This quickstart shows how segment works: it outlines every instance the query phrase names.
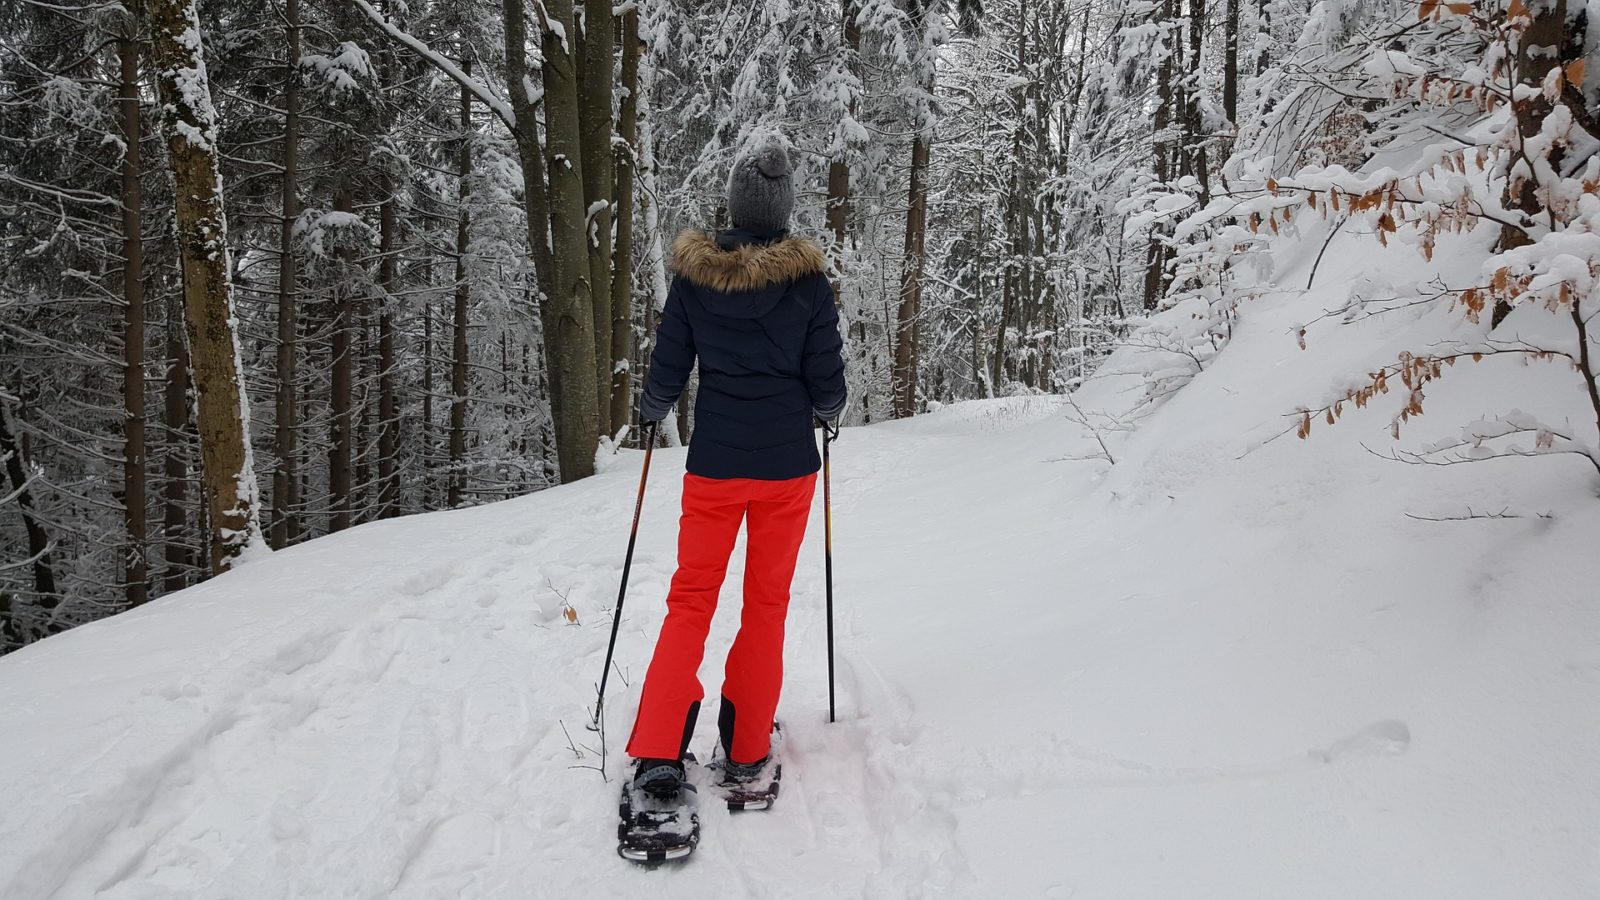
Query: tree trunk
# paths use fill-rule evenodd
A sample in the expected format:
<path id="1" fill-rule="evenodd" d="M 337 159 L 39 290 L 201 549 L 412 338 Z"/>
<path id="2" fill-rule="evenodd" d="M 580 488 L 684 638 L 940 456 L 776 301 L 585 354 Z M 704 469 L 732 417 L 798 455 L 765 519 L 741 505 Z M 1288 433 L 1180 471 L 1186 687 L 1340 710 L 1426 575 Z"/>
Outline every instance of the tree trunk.
<path id="1" fill-rule="evenodd" d="M 632 293 L 634 186 L 636 151 L 638 140 L 638 73 L 641 48 L 637 8 L 630 8 L 621 18 L 622 59 L 621 63 L 622 93 L 619 109 L 619 134 L 621 141 L 614 160 L 616 215 L 610 306 L 610 358 L 614 368 L 610 383 L 609 430 L 614 434 L 631 421 L 631 364 L 634 342 Z"/>
<path id="2" fill-rule="evenodd" d="M 526 398 L 532 396 L 531 348 L 528 342 L 519 340 L 521 359 L 520 376 L 521 397 Z M 528 429 L 521 429 L 518 437 L 517 452 L 522 459 L 527 460 L 529 449 Z M 534 484 L 527 476 L 528 468 L 525 464 L 521 469 L 522 476 L 519 480 L 519 492 L 526 492 L 534 488 Z"/>
<path id="3" fill-rule="evenodd" d="M 1562 52 L 1566 42 L 1566 0 L 1548 0 L 1528 4 L 1532 22 L 1523 34 L 1516 53 L 1516 83 L 1534 89 L 1526 96 L 1513 102 L 1517 137 L 1514 161 L 1524 159 L 1526 141 L 1539 135 L 1554 105 L 1538 90 L 1553 69 L 1567 62 Z M 1531 172 L 1526 178 L 1508 180 L 1503 190 L 1502 204 L 1506 209 L 1521 212 L 1522 227 L 1510 223 L 1502 225 L 1498 245 L 1501 252 L 1534 243 L 1527 229 L 1535 226 L 1533 219 L 1544 211 L 1538 179 Z M 1491 327 L 1497 327 L 1511 310 L 1505 300 L 1497 300 L 1491 314 Z M 1562 170 L 1564 148 L 1558 144 L 1549 150 L 1549 164 L 1558 172 Z M 1533 169 L 1531 160 L 1526 164 L 1529 170 Z"/>
<path id="4" fill-rule="evenodd" d="M 1264 39 L 1258 40 L 1259 51 L 1255 63 L 1255 74 L 1259 76 L 1264 73 L 1269 63 L 1269 49 L 1271 45 L 1271 6 L 1272 0 L 1257 0 L 1257 10 L 1258 32 Z"/>
<path id="5" fill-rule="evenodd" d="M 649 290 L 642 314 L 641 340 L 637 349 L 639 367 L 647 367 L 656 331 L 657 317 L 664 306 L 669 289 L 665 240 L 661 229 L 659 199 L 661 195 L 658 181 L 659 163 L 656 157 L 653 96 L 653 70 L 647 67 L 641 74 L 640 140 L 636 148 L 641 166 L 641 182 L 643 187 L 640 202 L 643 209 L 645 229 L 649 244 L 648 257 Z M 672 446 L 680 433 L 677 416 L 663 420 L 661 437 L 666 446 Z M 687 389 L 679 404 L 680 416 L 689 399 Z"/>
<path id="6" fill-rule="evenodd" d="M 544 97 L 552 275 L 552 289 L 542 308 L 542 312 L 562 482 L 570 482 L 593 474 L 599 416 L 594 312 L 584 205 L 583 147 L 574 56 L 562 36 L 574 33 L 573 2 L 566 0 L 544 3 L 551 20 L 542 31 Z"/>
<path id="7" fill-rule="evenodd" d="M 1033 56 L 1024 53 L 1022 72 L 1027 81 L 1025 114 L 1021 118 L 1034 142 L 1029 155 L 1024 156 L 1024 214 L 1027 219 L 1024 253 L 1025 306 L 1020 331 L 1029 345 L 1024 382 L 1030 388 L 1037 388 L 1044 384 L 1042 339 L 1039 335 L 1045 300 L 1045 276 L 1042 266 L 1045 243 L 1042 176 L 1049 163 L 1049 136 L 1044 89 L 1044 82 L 1053 63 L 1043 52 L 1044 9 L 1042 3 L 1035 6 L 1031 31 Z"/>
<path id="8" fill-rule="evenodd" d="M 897 419 L 915 415 L 917 404 L 918 326 L 922 285 L 927 208 L 926 172 L 930 157 L 929 138 L 922 130 L 913 135 L 908 209 L 905 236 L 905 258 L 897 317 L 897 336 L 895 350 L 894 383 L 895 387 L 894 414 Z"/>
<path id="9" fill-rule="evenodd" d="M 586 222 L 584 236 L 587 245 L 595 354 L 597 411 L 600 430 L 608 430 L 616 364 L 612 351 L 612 248 L 613 150 L 612 146 L 613 40 L 612 0 L 584 0 L 583 28 L 577 30 L 578 70 L 577 92 L 582 161 L 582 180 Z"/>
<path id="10" fill-rule="evenodd" d="M 165 440 L 163 467 L 163 537 L 164 547 L 163 592 L 170 593 L 186 588 L 189 556 L 185 533 L 187 522 L 187 491 L 188 469 L 186 462 L 190 405 L 188 400 L 189 364 L 187 350 L 180 328 L 181 311 L 178 299 L 173 297 L 167 302 L 165 363 L 167 367 L 165 390 L 164 415 Z"/>
<path id="11" fill-rule="evenodd" d="M 465 488 L 466 417 L 467 408 L 469 353 L 468 338 L 470 294 L 467 267 L 467 257 L 470 235 L 469 201 L 471 192 L 471 93 L 464 87 L 461 92 L 459 115 L 461 145 L 458 152 L 459 198 L 455 255 L 455 279 L 449 436 L 449 460 L 446 503 L 449 508 L 459 507 L 463 501 Z"/>
<path id="12" fill-rule="evenodd" d="M 676 428 L 681 444 L 686 447 L 690 441 L 693 423 L 692 415 L 698 389 L 698 375 L 692 375 L 681 397 L 677 408 L 676 423 Z"/>
<path id="13" fill-rule="evenodd" d="M 850 181 L 851 172 L 848 156 L 844 148 L 842 134 L 835 137 L 841 143 L 829 163 L 826 207 L 826 224 L 833 236 L 836 262 L 844 247 L 849 216 Z M 856 17 L 856 0 L 841 0 L 841 58 L 837 65 L 839 76 L 848 76 L 854 72 L 858 61 L 861 33 Z M 857 98 L 852 96 L 848 112 L 853 116 L 857 108 Z M 835 284 L 836 297 L 840 286 Z"/>
<path id="14" fill-rule="evenodd" d="M 1005 363 L 1007 348 L 1008 327 L 1012 317 L 1017 293 L 1015 260 L 1006 260 L 1001 273 L 1001 306 L 996 331 L 994 353 L 990 368 L 990 393 L 997 392 L 1005 382 Z M 1006 201 L 1005 224 L 1008 229 L 1014 228 L 1014 195 Z"/>
<path id="15" fill-rule="evenodd" d="M 279 241 L 279 273 L 277 322 L 275 439 L 277 462 L 274 473 L 271 546 L 277 550 L 298 540 L 301 533 L 298 459 L 298 407 L 295 394 L 298 320 L 297 272 L 293 235 L 298 210 L 299 66 L 300 55 L 299 0 L 285 0 L 283 15 L 286 39 L 284 100 L 283 172 L 281 183 L 281 215 Z"/>
<path id="16" fill-rule="evenodd" d="M 186 327 L 197 392 L 197 412 L 203 469 L 202 486 L 209 518 L 208 553 L 213 574 L 227 570 L 244 549 L 260 541 L 258 491 L 248 437 L 249 413 L 234 315 L 229 255 L 218 159 L 216 119 L 200 41 L 200 24 L 194 0 L 149 0 L 149 12 L 176 203 L 176 222 L 182 268 Z"/>
<path id="17" fill-rule="evenodd" d="M 551 409 L 562 481 L 571 481 L 593 474 L 595 443 L 599 433 L 593 313 L 584 222 L 581 140 L 573 57 L 566 44 L 549 26 L 553 25 L 568 35 L 574 30 L 571 1 L 544 4 L 555 20 L 542 29 L 544 100 L 548 139 L 542 149 L 532 100 L 522 90 L 510 90 L 528 217 L 529 242 L 543 299 L 540 309 Z M 521 0 L 503 0 L 508 83 L 519 86 L 529 82 L 525 53 L 526 23 Z"/>
<path id="18" fill-rule="evenodd" d="M 1165 0 L 1157 14 L 1158 24 L 1164 28 L 1162 40 L 1165 50 L 1157 70 L 1157 100 L 1153 120 L 1153 173 L 1157 182 L 1168 182 L 1173 176 L 1168 130 L 1172 118 L 1174 66 L 1179 47 L 1177 31 L 1177 0 Z M 1166 285 L 1165 270 L 1170 253 L 1168 246 L 1161 238 L 1161 226 L 1152 226 L 1144 279 L 1143 305 L 1146 310 L 1155 310 L 1164 294 Z"/>
<path id="19" fill-rule="evenodd" d="M 1028 332 L 1026 307 L 1031 289 L 1031 264 L 1029 250 L 1029 219 L 1027 208 L 1032 200 L 1026 171 L 1028 164 L 1026 137 L 1030 129 L 1027 117 L 1032 81 L 1027 74 L 1027 2 L 1019 4 L 1015 53 L 1017 83 L 1011 92 L 1015 121 L 1012 132 L 1010 189 L 1006 205 L 1006 225 L 1009 247 L 1004 272 L 1002 304 L 997 350 L 1002 351 L 1009 328 L 1016 322 L 1021 343 Z M 995 363 L 995 382 L 997 386 L 1005 383 L 1009 361 L 1002 352 L 997 352 Z M 1019 379 L 1027 378 L 1020 361 L 1013 372 Z"/>
<path id="20" fill-rule="evenodd" d="M 1226 0 L 1224 32 L 1225 36 L 1223 84 L 1223 111 L 1230 124 L 1237 127 L 1238 119 L 1238 48 L 1240 0 Z"/>
<path id="21" fill-rule="evenodd" d="M 349 249 L 341 248 L 336 252 L 342 262 L 332 288 L 333 321 L 330 342 L 331 355 L 329 485 L 330 533 L 350 528 L 353 518 L 352 478 L 353 463 L 354 417 L 352 406 L 354 352 L 353 341 L 355 290 L 352 271 L 353 255 Z M 354 207 L 353 192 L 347 174 L 339 174 L 334 187 L 333 208 L 337 213 L 351 214 Z"/>
<path id="22" fill-rule="evenodd" d="M 1033 353 L 1030 362 L 1028 386 L 1050 391 L 1050 335 L 1055 332 L 1050 323 L 1052 319 L 1051 312 L 1052 297 L 1047 285 L 1043 263 L 1046 253 L 1045 217 L 1036 174 L 1033 180 L 1031 236 L 1029 276 L 1030 301 L 1027 322 L 1028 334 L 1033 345 Z"/>
<path id="23" fill-rule="evenodd" d="M 973 382 L 979 398 L 992 397 L 994 380 L 985 373 L 986 368 L 983 358 L 983 313 L 985 302 L 986 269 L 985 264 L 988 255 L 986 251 L 986 234 L 983 203 L 978 203 L 975 210 L 976 218 L 974 245 L 974 282 L 971 361 Z M 997 340 L 997 353 L 1004 352 L 1004 335 L 1002 329 Z"/>
<path id="24" fill-rule="evenodd" d="M 372 519 L 373 504 L 370 496 L 373 486 L 371 469 L 373 441 L 372 385 L 373 381 L 373 350 L 371 309 L 373 298 L 366 290 L 356 293 L 353 320 L 357 322 L 355 336 L 359 336 L 359 345 L 354 348 L 354 357 L 358 364 L 353 369 L 352 414 L 356 419 L 352 445 L 353 476 L 351 506 L 353 524 L 361 524 Z M 357 272 L 356 254 L 351 251 L 347 272 Z"/>
<path id="25" fill-rule="evenodd" d="M 935 89 L 935 68 L 934 49 L 925 0 L 912 0 L 909 11 L 920 43 L 916 58 L 919 97 L 914 113 L 915 129 L 912 140 L 902 276 L 897 314 L 893 370 L 891 376 L 893 388 L 893 414 L 897 419 L 915 415 L 917 404 L 918 332 L 922 287 L 927 216 L 927 193 L 926 176 L 930 154 L 932 110 L 929 105 Z"/>
<path id="26" fill-rule="evenodd" d="M 500 373 L 502 377 L 501 392 L 502 399 L 501 412 L 508 419 L 512 415 L 510 365 L 509 334 L 502 329 L 500 336 Z"/>
<path id="27" fill-rule="evenodd" d="M 379 373 L 377 518 L 389 518 L 398 514 L 398 406 L 395 381 L 396 343 L 393 315 L 398 290 L 397 275 L 398 231 L 396 189 L 392 161 L 387 154 L 380 158 L 380 253 L 378 281 L 382 294 L 379 298 Z M 386 101 L 392 101 L 393 81 L 393 50 L 387 46 L 381 55 L 380 74 Z M 387 116 L 386 130 L 393 131 L 392 116 Z"/>
<path id="28" fill-rule="evenodd" d="M 1203 53 L 1202 39 L 1206 24 L 1206 11 L 1205 0 L 1188 0 L 1189 8 L 1188 29 L 1188 54 L 1183 77 L 1185 85 L 1184 149 L 1188 170 L 1200 183 L 1199 205 L 1203 207 L 1209 203 L 1209 170 L 1201 108 L 1201 80 Z"/>
<path id="29" fill-rule="evenodd" d="M 398 405 L 394 380 L 396 364 L 396 339 L 392 316 L 395 280 L 392 271 L 388 276 L 379 323 L 379 431 L 378 450 L 379 462 L 378 518 L 390 518 L 398 515 Z M 395 214 L 390 204 L 384 211 L 388 218 Z M 394 239 L 391 225 L 390 242 Z M 392 247 L 388 252 L 391 256 L 395 252 Z M 388 263 L 392 269 L 393 262 L 391 258 Z"/>
<path id="30" fill-rule="evenodd" d="M 32 561 L 34 588 L 38 598 L 34 605 L 45 611 L 54 611 L 58 602 L 57 588 L 51 558 L 51 547 L 47 533 L 35 514 L 35 505 L 27 474 L 29 467 L 23 457 L 23 449 L 7 423 L 4 405 L 0 403 L 0 457 L 3 461 L 10 484 L 10 492 L 14 493 L 27 536 L 29 557 Z M 22 629 L 17 630 L 18 639 L 25 639 Z"/>
<path id="31" fill-rule="evenodd" d="M 14 595 L 0 590 L 0 655 L 21 647 L 28 642 L 28 630 L 24 626 L 14 604 Z"/>
<path id="32" fill-rule="evenodd" d="M 142 130 L 137 23 L 130 18 L 117 40 L 121 74 L 119 89 L 120 125 L 126 147 L 121 168 L 124 319 L 123 325 L 124 365 L 123 389 L 124 411 L 123 499 L 125 511 L 124 594 L 127 605 L 136 606 L 148 600 L 146 493 L 146 443 L 144 353 L 146 315 L 145 304 L 142 228 Z"/>
<path id="33" fill-rule="evenodd" d="M 548 187 L 544 165 L 544 152 L 539 132 L 537 112 L 532 99 L 525 91 L 513 90 L 509 92 L 515 120 L 513 135 L 518 149 L 523 185 L 529 248 L 540 293 L 548 299 L 553 293 L 553 263 L 549 231 L 550 217 Z M 523 0 L 502 0 L 508 84 L 530 84 L 532 73 L 527 69 L 526 50 L 526 24 Z"/>
<path id="34" fill-rule="evenodd" d="M 434 429 L 434 330 L 432 290 L 433 286 L 431 262 L 425 262 L 422 279 L 424 287 L 422 306 L 423 336 L 422 345 L 422 411 L 421 434 L 421 505 L 423 509 L 431 509 L 434 501 L 434 487 L 433 470 L 435 458 Z"/>

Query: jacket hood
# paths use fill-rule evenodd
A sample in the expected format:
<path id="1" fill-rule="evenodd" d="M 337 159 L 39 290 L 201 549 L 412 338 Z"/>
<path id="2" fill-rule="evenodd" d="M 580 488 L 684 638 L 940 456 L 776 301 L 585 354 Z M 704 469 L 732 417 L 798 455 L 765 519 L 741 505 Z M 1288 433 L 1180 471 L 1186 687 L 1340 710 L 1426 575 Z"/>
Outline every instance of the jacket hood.
<path id="1" fill-rule="evenodd" d="M 722 249 L 714 236 L 691 229 L 680 234 L 673 245 L 673 270 L 697 285 L 724 294 L 758 292 L 765 288 L 784 285 L 807 275 L 826 272 L 826 260 L 821 250 L 814 242 L 790 235 L 772 243 L 748 243 L 726 250 Z"/>

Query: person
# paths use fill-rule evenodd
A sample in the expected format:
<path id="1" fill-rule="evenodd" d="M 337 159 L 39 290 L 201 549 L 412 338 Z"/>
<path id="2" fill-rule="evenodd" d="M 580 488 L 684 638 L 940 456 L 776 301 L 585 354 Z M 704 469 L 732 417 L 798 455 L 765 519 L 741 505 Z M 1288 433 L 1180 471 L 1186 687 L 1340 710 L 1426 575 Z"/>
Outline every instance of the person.
<path id="1" fill-rule="evenodd" d="M 677 566 L 666 600 L 667 612 L 646 676 L 627 754 L 637 760 L 632 784 L 655 796 L 674 796 L 685 783 L 683 764 L 705 693 L 696 673 L 740 524 L 748 531 L 740 627 L 726 660 L 717 721 L 726 777 L 753 778 L 766 762 L 782 680 L 785 622 L 798 551 L 806 529 L 820 463 L 813 427 L 815 418 L 834 429 L 847 403 L 839 320 L 823 253 L 815 243 L 789 233 L 794 191 L 787 144 L 778 133 L 758 135 L 735 160 L 727 183 L 727 208 L 732 228 L 712 234 L 687 230 L 674 241 L 673 277 L 642 392 L 641 419 L 650 424 L 666 418 L 678 400 L 697 358 L 701 375 L 683 485 Z"/>

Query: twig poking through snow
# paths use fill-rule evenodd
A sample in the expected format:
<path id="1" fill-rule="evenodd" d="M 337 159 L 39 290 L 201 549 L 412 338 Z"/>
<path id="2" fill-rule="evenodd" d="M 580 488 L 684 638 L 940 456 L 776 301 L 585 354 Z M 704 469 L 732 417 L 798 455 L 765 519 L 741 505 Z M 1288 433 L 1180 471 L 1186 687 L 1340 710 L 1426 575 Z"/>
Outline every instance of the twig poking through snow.
<path id="1" fill-rule="evenodd" d="M 1104 438 L 1104 432 L 1108 430 L 1126 430 L 1126 426 L 1114 418 L 1102 413 L 1102 417 L 1108 419 L 1113 425 L 1109 428 L 1104 428 L 1091 423 L 1088 414 L 1083 411 L 1072 394 L 1067 394 L 1066 401 L 1076 415 L 1076 419 L 1069 415 L 1069 420 L 1084 427 L 1095 439 L 1100 448 L 1100 456 L 1082 457 L 1088 459 L 1103 458 L 1112 465 L 1116 465 L 1116 460 L 1110 450 Z M 1071 460 L 1078 457 L 1066 457 Z"/>
<path id="2" fill-rule="evenodd" d="M 1496 513 L 1477 513 L 1469 507 L 1464 515 L 1450 516 L 1424 516 L 1406 512 L 1406 517 L 1421 521 L 1438 522 L 1454 522 L 1478 520 L 1521 519 L 1527 517 L 1521 514 L 1513 514 L 1508 512 L 1509 506 Z M 1535 513 L 1536 518 L 1547 520 L 1554 519 L 1554 514 L 1551 512 Z"/>

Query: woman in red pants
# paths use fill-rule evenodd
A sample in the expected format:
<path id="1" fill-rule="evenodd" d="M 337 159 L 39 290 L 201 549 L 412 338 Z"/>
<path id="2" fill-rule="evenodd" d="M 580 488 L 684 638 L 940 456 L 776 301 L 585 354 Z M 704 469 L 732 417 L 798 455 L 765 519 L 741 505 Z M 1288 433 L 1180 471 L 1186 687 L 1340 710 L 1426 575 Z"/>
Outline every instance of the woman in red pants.
<path id="1" fill-rule="evenodd" d="M 717 722 L 729 775 L 752 776 L 765 761 L 781 686 L 784 628 L 791 584 L 820 465 L 812 423 L 819 418 L 831 428 L 844 409 L 846 396 L 837 311 L 822 252 L 814 243 L 787 233 L 794 198 L 786 143 L 770 133 L 739 155 L 728 180 L 727 208 L 734 227 L 715 234 L 685 232 L 674 242 L 674 278 L 664 308 L 641 401 L 641 419 L 656 423 L 671 412 L 698 358 L 700 383 L 685 475 L 676 572 L 667 599 L 667 614 L 645 679 L 639 712 L 626 752 L 637 760 L 634 785 L 660 797 L 675 794 L 684 782 L 683 762 L 704 694 L 696 673 L 740 523 L 748 530 L 741 627 L 727 658 Z"/>

